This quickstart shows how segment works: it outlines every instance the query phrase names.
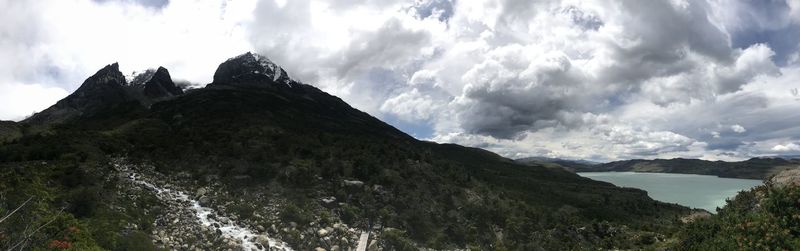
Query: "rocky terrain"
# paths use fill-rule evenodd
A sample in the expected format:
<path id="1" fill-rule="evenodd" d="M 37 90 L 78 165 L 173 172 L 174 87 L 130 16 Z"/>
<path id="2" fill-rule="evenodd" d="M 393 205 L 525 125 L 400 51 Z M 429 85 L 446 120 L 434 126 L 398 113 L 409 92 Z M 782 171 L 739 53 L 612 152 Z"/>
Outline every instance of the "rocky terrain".
<path id="1" fill-rule="evenodd" d="M 317 250 L 356 250 L 356 246 L 361 243 L 370 250 L 376 250 L 381 228 L 378 224 L 372 229 L 356 229 L 340 222 L 333 223 L 325 228 L 316 220 L 307 227 L 301 227 L 295 222 L 278 223 L 279 205 L 268 205 L 250 218 L 243 218 L 235 213 L 226 212 L 226 207 L 235 203 L 224 199 L 229 196 L 221 184 L 198 186 L 196 182 L 190 182 L 172 179 L 155 171 L 153 166 L 132 163 L 125 158 L 114 158 L 111 163 L 118 176 L 130 182 L 122 183 L 122 190 L 129 196 L 155 195 L 159 199 L 161 211 L 154 222 L 155 229 L 151 232 L 160 248 L 179 250 L 292 250 L 286 242 L 270 237 L 297 232 L 302 228 L 301 239 L 318 244 Z M 320 202 L 328 204 L 336 201 L 336 197 L 320 198 Z M 343 184 L 352 186 L 364 185 L 359 181 L 344 181 Z M 186 187 L 199 187 L 193 192 L 187 192 Z M 274 204 L 280 203 L 277 199 Z"/>
<path id="2" fill-rule="evenodd" d="M 120 177 L 124 177 L 130 181 L 129 191 L 155 194 L 162 204 L 163 211 L 158 217 L 154 225 L 156 226 L 152 233 L 161 248 L 189 250 L 290 250 L 283 242 L 270 238 L 261 226 L 260 231 L 241 226 L 235 217 L 231 217 L 208 207 L 209 202 L 206 196 L 206 189 L 202 188 L 192 194 L 181 190 L 174 185 L 164 182 L 167 178 L 154 172 L 149 168 L 130 164 L 123 158 L 113 159 L 112 165 Z"/>

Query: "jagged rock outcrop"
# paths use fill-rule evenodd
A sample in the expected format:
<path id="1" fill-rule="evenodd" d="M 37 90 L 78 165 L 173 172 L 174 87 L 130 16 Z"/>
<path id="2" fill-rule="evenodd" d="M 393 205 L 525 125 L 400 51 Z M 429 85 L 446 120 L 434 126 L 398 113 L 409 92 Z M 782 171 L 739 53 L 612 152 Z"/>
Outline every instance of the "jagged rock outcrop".
<path id="1" fill-rule="evenodd" d="M 267 58 L 258 54 L 248 52 L 232 58 L 231 58 L 219 65 L 214 75 L 213 81 L 213 85 L 243 86 L 260 87 L 282 87 L 297 88 L 299 84 L 291 79 L 288 75 L 285 70 Z"/>
<path id="2" fill-rule="evenodd" d="M 172 80 L 168 70 L 163 67 L 159 67 L 153 74 L 148 81 L 145 82 L 143 92 L 146 97 L 151 98 L 160 98 L 176 96 L 183 94 L 183 90 L 176 86 Z"/>
<path id="3" fill-rule="evenodd" d="M 134 100 L 126 91 L 123 86 L 127 84 L 125 77 L 119 70 L 119 66 L 116 62 L 106 66 L 90 77 L 74 92 L 54 105 L 23 121 L 30 123 L 59 123 L 76 117 L 91 116 L 107 110 L 116 105 L 132 101 Z"/>
<path id="4" fill-rule="evenodd" d="M 151 69 L 135 76 L 129 83 L 120 71 L 117 62 L 103 68 L 89 78 L 73 93 L 49 108 L 25 120 L 26 123 L 40 124 L 61 123 L 76 118 L 94 116 L 104 112 L 111 111 L 121 105 L 140 105 L 146 108 L 156 102 L 183 94 L 183 90 L 176 86 L 166 68 L 160 67 L 155 70 Z"/>
<path id="5" fill-rule="evenodd" d="M 167 69 L 163 67 L 159 67 L 156 69 L 149 69 L 142 73 L 135 75 L 126 88 L 130 96 L 137 100 L 146 107 L 150 107 L 153 103 L 184 94 L 183 90 L 174 83 Z"/>

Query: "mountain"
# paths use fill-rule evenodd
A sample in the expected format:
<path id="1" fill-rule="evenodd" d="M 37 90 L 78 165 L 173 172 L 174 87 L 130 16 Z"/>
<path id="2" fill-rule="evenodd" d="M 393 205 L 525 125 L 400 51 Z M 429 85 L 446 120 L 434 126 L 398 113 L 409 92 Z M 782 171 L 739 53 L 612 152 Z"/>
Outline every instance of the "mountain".
<path id="1" fill-rule="evenodd" d="M 133 77 L 132 81 L 129 84 L 125 85 L 128 95 L 139 101 L 145 105 L 149 105 L 154 102 L 172 97 L 178 96 L 183 94 L 183 90 L 177 86 L 172 80 L 168 70 L 163 67 L 159 67 L 156 69 L 149 69 L 144 72 Z"/>
<path id="2" fill-rule="evenodd" d="M 773 157 L 780 158 L 790 160 L 796 159 L 800 159 L 800 155 L 777 155 L 779 156 L 775 156 Z"/>
<path id="3" fill-rule="evenodd" d="M 149 70 L 134 77 L 132 83 L 128 83 L 124 75 L 120 72 L 118 62 L 106 66 L 90 77 L 74 92 L 54 105 L 22 121 L 29 124 L 45 124 L 62 123 L 79 118 L 90 118 L 115 113 L 117 109 L 140 105 L 145 107 L 158 101 L 183 94 L 183 91 L 174 84 L 166 68 L 160 67 L 156 70 Z"/>
<path id="4" fill-rule="evenodd" d="M 556 165 L 571 171 L 578 169 L 588 168 L 595 165 L 600 164 L 601 163 L 591 161 L 583 160 L 576 160 L 555 158 L 543 157 L 529 157 L 517 159 L 514 161 L 522 164 L 537 165 Z"/>
<path id="5" fill-rule="evenodd" d="M 646 192 L 583 178 L 565 170 L 535 164 L 523 165 L 483 149 L 420 141 L 387 124 L 310 85 L 295 81 L 280 67 L 261 55 L 246 53 L 222 62 L 215 73 L 212 84 L 180 94 L 171 82 L 165 69 L 138 76 L 128 84 L 115 63 L 102 69 L 68 97 L 20 124 L 24 126 L 51 125 L 48 131 L 27 131 L 18 139 L 0 145 L 0 187 L 7 200 L 0 207 L 0 214 L 22 207 L 7 224 L 0 224 L 0 248 L 14 245 L 9 241 L 25 235 L 25 226 L 47 223 L 47 219 L 54 219 L 44 231 L 24 240 L 43 248 L 70 245 L 79 249 L 151 250 L 156 248 L 213 250 L 246 248 L 259 250 L 287 247 L 303 250 L 322 248 L 330 250 L 345 249 L 361 245 L 388 250 L 445 249 L 512 249 L 517 250 L 662 248 L 680 223 L 676 219 L 690 212 L 688 208 L 651 200 Z"/>
<path id="6" fill-rule="evenodd" d="M 790 169 L 800 167 L 800 160 L 796 159 L 772 158 L 752 158 L 748 160 L 737 162 L 711 161 L 696 159 L 690 159 L 676 158 L 674 159 L 666 159 L 644 160 L 639 159 L 633 160 L 618 161 L 587 167 L 575 168 L 579 172 L 591 172 L 614 171 L 621 172 L 625 171 L 675 173 L 694 174 L 713 175 L 728 178 L 761 179 L 765 179 L 782 170 Z"/>

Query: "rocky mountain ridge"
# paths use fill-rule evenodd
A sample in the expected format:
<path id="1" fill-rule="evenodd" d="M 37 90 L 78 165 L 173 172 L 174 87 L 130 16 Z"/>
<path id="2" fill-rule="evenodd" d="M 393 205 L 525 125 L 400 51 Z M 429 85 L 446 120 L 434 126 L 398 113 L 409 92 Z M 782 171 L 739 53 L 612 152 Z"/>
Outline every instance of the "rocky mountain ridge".
<path id="1" fill-rule="evenodd" d="M 66 228 L 72 225 L 88 230 L 56 240 L 114 249 L 150 250 L 143 245 L 170 248 L 213 248 L 250 243 L 253 235 L 236 242 L 204 224 L 213 220 L 196 212 L 213 210 L 245 230 L 281 240 L 294 249 L 347 249 L 361 243 L 370 250 L 465 249 L 496 249 L 499 245 L 511 249 L 538 250 L 544 249 L 629 248 L 665 244 L 661 230 L 668 231 L 688 208 L 651 200 L 645 192 L 580 177 L 571 172 L 534 164 L 524 166 L 485 150 L 454 145 L 420 141 L 310 85 L 291 80 L 284 70 L 262 56 L 246 53 L 222 62 L 212 83 L 202 88 L 176 95 L 166 69 L 148 72 L 128 82 L 113 63 L 85 81 L 77 91 L 52 107 L 20 123 L 23 127 L 50 125 L 48 130 L 25 131 L 21 137 L 0 146 L 0 183 L 4 193 L 15 195 L 1 209 L 19 206 L 28 194 L 55 199 L 38 205 L 37 210 L 68 218 L 56 226 Z M 117 156 L 126 156 L 126 166 L 148 166 L 147 172 L 123 176 L 113 163 Z M 192 227 L 181 222 L 204 222 L 197 235 L 187 234 Z M 20 233 L 12 225 L 0 225 L 0 233 Z M 148 84 L 158 90 L 155 100 L 144 92 Z M 69 205 L 62 213 L 58 206 Z M 32 187 L 24 184 L 49 184 Z"/>
<path id="2" fill-rule="evenodd" d="M 54 105 L 22 121 L 29 124 L 57 124 L 80 118 L 88 118 L 112 111 L 115 107 L 134 104 L 147 107 L 156 102 L 184 94 L 182 90 L 176 86 L 172 80 L 167 69 L 160 67 L 155 70 L 149 70 L 134 77 L 129 84 L 125 76 L 120 72 L 118 62 L 106 66 L 90 77 L 74 92 Z"/>

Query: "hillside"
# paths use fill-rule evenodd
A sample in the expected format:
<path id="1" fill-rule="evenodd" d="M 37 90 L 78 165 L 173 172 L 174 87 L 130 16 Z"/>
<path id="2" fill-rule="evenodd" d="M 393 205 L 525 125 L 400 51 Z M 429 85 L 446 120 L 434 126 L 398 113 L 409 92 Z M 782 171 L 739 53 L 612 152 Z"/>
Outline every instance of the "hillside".
<path id="1" fill-rule="evenodd" d="M 0 147 L 0 193 L 6 198 L 0 206 L 2 216 L 19 207 L 24 209 L 0 225 L 0 247 L 12 247 L 19 239 L 34 249 L 67 243 L 78 249 L 151 250 L 157 248 L 179 249 L 280 248 L 338 250 L 368 244 L 370 249 L 413 250 L 418 248 L 543 250 L 562 249 L 622 249 L 664 246 L 665 237 L 675 232 L 679 217 L 690 212 L 687 208 L 651 200 L 645 192 L 583 178 L 564 170 L 535 165 L 522 165 L 485 150 L 454 145 L 422 142 L 312 86 L 292 80 L 284 70 L 261 55 L 245 53 L 221 64 L 208 87 L 183 93 L 176 90 L 168 78 L 145 76 L 151 80 L 128 83 L 113 63 L 92 76 L 73 94 L 22 123 L 31 127 L 47 127 L 46 133 L 29 133 Z M 159 92 L 149 92 L 135 83 L 157 83 Z M 27 225 L 43 225 L 41 231 L 32 233 L 25 231 Z"/>
<path id="2" fill-rule="evenodd" d="M 613 171 L 622 172 L 626 171 L 641 172 L 650 172 L 673 173 L 712 175 L 728 178 L 761 179 L 765 179 L 783 170 L 794 168 L 800 166 L 800 159 L 770 158 L 753 158 L 748 160 L 737 162 L 710 161 L 695 159 L 687 159 L 677 158 L 675 159 L 635 160 L 630 160 L 611 162 L 593 166 L 576 168 L 575 170 L 579 172 L 592 172 Z"/>
<path id="3" fill-rule="evenodd" d="M 554 158 L 540 157 L 530 157 L 517 159 L 514 161 L 521 164 L 529 165 L 540 166 L 547 166 L 560 167 L 573 172 L 577 169 L 586 169 L 601 163 L 599 163 L 583 160 L 575 160 Z"/>
<path id="4" fill-rule="evenodd" d="M 800 199 L 800 170 L 795 169 L 781 172 L 766 181 L 764 185 L 755 188 L 749 191 L 740 192 L 736 197 L 728 201 L 726 206 L 719 210 L 718 214 L 707 217 L 698 218 L 684 228 L 678 235 L 678 248 L 683 250 L 800 250 L 800 208 L 797 203 Z"/>
<path id="5" fill-rule="evenodd" d="M 2 143 L 16 139 L 22 136 L 22 130 L 18 124 L 12 121 L 0 121 L 0 143 Z"/>

